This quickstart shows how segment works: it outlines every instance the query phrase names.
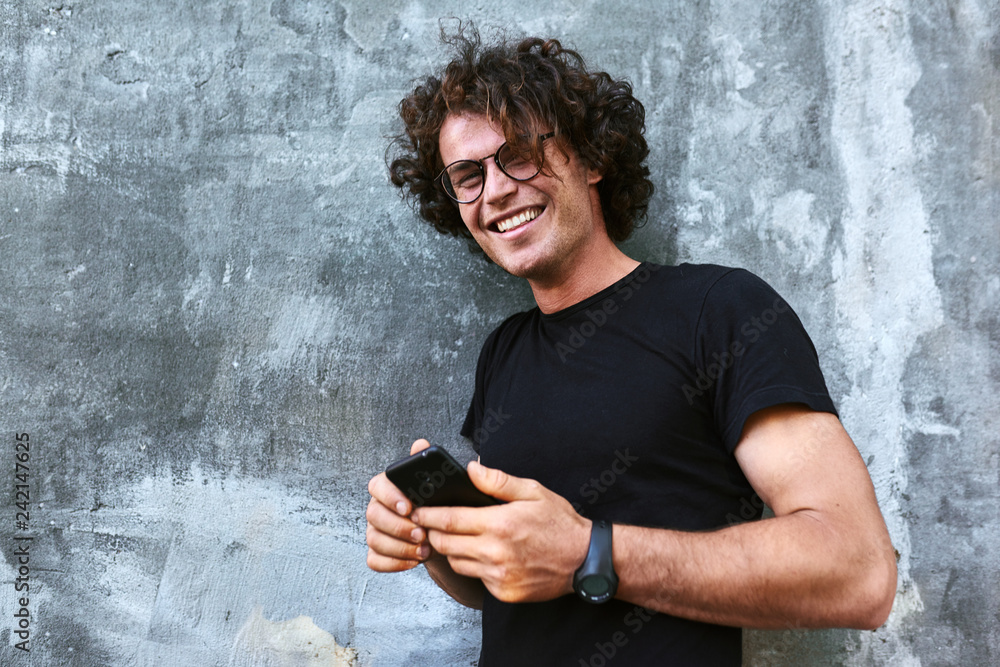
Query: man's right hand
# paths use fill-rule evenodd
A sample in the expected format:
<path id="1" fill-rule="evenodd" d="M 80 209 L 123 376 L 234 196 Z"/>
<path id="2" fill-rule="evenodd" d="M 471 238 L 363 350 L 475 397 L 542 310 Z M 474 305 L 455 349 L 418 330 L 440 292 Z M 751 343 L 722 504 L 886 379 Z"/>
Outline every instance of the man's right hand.
<path id="1" fill-rule="evenodd" d="M 368 548 L 367 564 L 373 570 L 380 572 L 397 572 L 412 569 L 428 559 L 432 552 L 425 530 L 410 520 L 409 516 L 413 509 L 411 501 L 386 477 L 384 472 L 370 479 L 368 490 L 372 497 L 367 508 L 366 516 L 368 523 L 366 537 Z M 431 444 L 423 438 L 412 443 L 410 455 L 428 448 Z"/>

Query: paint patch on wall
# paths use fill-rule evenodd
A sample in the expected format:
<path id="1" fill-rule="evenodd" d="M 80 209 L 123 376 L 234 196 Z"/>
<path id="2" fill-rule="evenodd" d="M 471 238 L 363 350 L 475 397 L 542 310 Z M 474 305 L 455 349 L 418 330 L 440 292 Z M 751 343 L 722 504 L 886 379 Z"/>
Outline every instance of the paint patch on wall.
<path id="1" fill-rule="evenodd" d="M 824 257 L 829 232 L 828 225 L 811 215 L 811 208 L 816 198 L 814 194 L 799 189 L 779 196 L 773 203 L 768 231 L 772 238 L 761 240 L 774 245 L 781 253 L 794 253 L 806 270 L 813 270 Z"/>
<path id="2" fill-rule="evenodd" d="M 263 616 L 261 607 L 257 605 L 239 632 L 235 640 L 229 663 L 229 667 L 355 667 L 357 663 L 357 652 L 352 648 L 340 646 L 332 635 L 314 624 L 311 618 L 303 616 L 284 621 L 272 621 Z"/>

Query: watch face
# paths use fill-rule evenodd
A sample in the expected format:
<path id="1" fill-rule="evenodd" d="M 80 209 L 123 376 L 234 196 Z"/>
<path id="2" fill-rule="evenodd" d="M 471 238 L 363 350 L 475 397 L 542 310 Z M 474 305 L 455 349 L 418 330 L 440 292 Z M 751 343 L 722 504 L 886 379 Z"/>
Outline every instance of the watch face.
<path id="1" fill-rule="evenodd" d="M 602 575 L 589 575 L 580 580 L 579 587 L 584 594 L 591 598 L 599 598 L 608 594 L 610 590 L 610 583 L 606 577 Z"/>

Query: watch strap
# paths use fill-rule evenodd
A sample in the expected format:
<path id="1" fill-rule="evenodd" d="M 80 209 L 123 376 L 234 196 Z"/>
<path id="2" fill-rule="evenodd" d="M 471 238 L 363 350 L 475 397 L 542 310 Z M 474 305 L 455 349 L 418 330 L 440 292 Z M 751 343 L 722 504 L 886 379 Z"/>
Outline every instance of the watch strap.
<path id="1" fill-rule="evenodd" d="M 613 527 L 611 523 L 601 520 L 596 520 L 592 522 L 591 538 L 587 554 L 583 563 L 574 575 L 574 588 L 578 595 L 584 600 L 591 603 L 602 603 L 614 597 L 617 589 L 618 579 L 614 569 L 613 560 Z M 587 591 L 584 583 L 589 577 L 599 578 L 603 580 L 605 590 L 600 595 L 595 595 Z"/>

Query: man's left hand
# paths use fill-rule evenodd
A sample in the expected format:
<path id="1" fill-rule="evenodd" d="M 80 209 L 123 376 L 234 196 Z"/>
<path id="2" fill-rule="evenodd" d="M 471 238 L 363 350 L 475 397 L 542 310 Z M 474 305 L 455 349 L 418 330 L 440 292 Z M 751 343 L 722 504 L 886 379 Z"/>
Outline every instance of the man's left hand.
<path id="1" fill-rule="evenodd" d="M 591 521 L 578 514 L 566 500 L 534 480 L 516 477 L 472 461 L 467 469 L 474 484 L 485 493 L 506 502 L 502 505 L 480 508 L 454 507 L 424 507 L 414 511 L 410 519 L 427 530 L 430 543 L 437 552 L 445 556 L 456 573 L 481 579 L 493 596 L 504 602 L 534 602 L 548 600 L 572 592 L 573 574 L 583 561 L 589 545 Z"/>

